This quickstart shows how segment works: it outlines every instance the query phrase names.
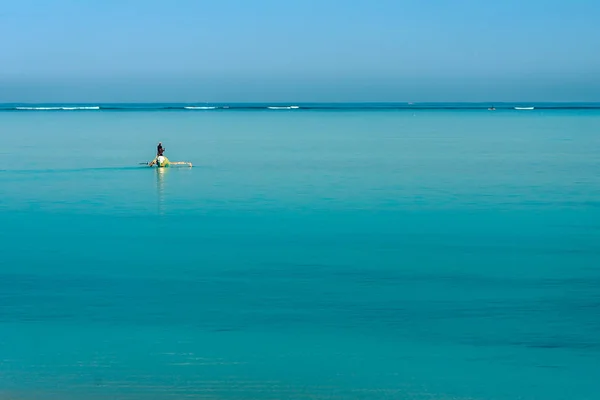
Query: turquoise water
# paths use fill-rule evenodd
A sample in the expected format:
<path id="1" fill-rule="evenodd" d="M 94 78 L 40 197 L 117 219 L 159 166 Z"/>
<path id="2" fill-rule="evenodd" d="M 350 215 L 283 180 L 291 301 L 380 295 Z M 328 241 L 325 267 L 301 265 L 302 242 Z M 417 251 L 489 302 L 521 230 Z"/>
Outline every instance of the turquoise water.
<path id="1" fill-rule="evenodd" d="M 7 111 L 0 114 L 2 193 L 0 199 L 0 398 L 31 399 L 485 399 L 597 399 L 600 392 L 600 266 L 600 110 L 441 110 L 387 111 L 243 110 L 234 112 L 138 111 L 25 112 Z M 194 168 L 151 169 L 137 164 L 152 159 L 159 139 L 171 161 L 193 161 Z"/>

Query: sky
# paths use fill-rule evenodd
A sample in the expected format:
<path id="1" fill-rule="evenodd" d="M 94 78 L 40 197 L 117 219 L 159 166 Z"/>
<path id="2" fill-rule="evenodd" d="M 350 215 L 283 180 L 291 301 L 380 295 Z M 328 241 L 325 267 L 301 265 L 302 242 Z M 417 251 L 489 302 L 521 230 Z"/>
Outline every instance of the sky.
<path id="1" fill-rule="evenodd" d="M 480 101 L 600 101 L 600 0 L 493 0 L 286 0 L 102 0 L 18 0 L 4 3 L 0 12 L 0 102 L 257 102 Z"/>

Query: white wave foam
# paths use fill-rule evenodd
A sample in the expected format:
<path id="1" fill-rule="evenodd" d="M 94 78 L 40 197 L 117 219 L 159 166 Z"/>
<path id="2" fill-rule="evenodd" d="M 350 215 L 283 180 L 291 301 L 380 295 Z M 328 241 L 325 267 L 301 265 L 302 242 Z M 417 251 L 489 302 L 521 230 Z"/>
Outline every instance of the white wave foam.
<path id="1" fill-rule="evenodd" d="M 85 106 L 81 107 L 62 107 L 63 110 L 98 110 L 101 108 L 98 106 Z"/>
<path id="2" fill-rule="evenodd" d="M 16 107 L 17 110 L 59 110 L 62 108 L 60 107 Z"/>
<path id="3" fill-rule="evenodd" d="M 41 110 L 45 111 L 50 110 L 98 110 L 101 108 L 98 106 L 86 106 L 84 107 L 16 107 L 17 110 Z"/>
<path id="4" fill-rule="evenodd" d="M 186 106 L 183 108 L 193 110 L 212 110 L 217 108 L 218 107 L 208 106 Z"/>
<path id="5" fill-rule="evenodd" d="M 300 107 L 298 106 L 269 106 L 268 109 L 279 110 L 284 110 L 297 109 Z"/>
<path id="6" fill-rule="evenodd" d="M 513 107 L 517 110 L 532 110 L 535 108 L 533 107 Z"/>

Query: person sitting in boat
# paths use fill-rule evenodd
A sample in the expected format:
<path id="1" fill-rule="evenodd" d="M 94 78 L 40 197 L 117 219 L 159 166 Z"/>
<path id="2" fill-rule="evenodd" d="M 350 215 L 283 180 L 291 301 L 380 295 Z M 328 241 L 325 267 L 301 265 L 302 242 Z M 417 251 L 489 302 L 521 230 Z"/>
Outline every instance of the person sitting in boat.
<path id="1" fill-rule="evenodd" d="M 165 159 L 164 154 L 165 149 L 162 145 L 162 142 L 159 142 L 157 146 L 157 151 L 155 159 L 148 164 L 150 166 L 157 165 L 161 166 L 163 163 Z"/>
<path id="2" fill-rule="evenodd" d="M 188 165 L 192 167 L 192 162 L 184 162 L 180 161 L 176 162 L 169 161 L 164 155 L 165 148 L 162 146 L 162 142 L 159 142 L 157 146 L 157 153 L 156 157 L 152 161 L 147 164 L 150 166 L 156 165 L 160 167 L 164 167 L 170 165 Z"/>

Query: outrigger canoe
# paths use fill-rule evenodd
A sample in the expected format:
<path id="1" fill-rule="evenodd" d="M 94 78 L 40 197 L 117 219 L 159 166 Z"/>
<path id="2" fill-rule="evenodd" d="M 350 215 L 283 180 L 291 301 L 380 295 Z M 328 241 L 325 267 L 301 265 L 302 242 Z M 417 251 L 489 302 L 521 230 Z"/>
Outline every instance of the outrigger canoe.
<path id="1" fill-rule="evenodd" d="M 168 167 L 174 165 L 187 165 L 192 168 L 192 163 L 190 162 L 174 162 L 170 161 L 167 157 L 163 156 L 159 156 L 147 164 L 151 167 L 156 166 L 160 168 Z"/>

